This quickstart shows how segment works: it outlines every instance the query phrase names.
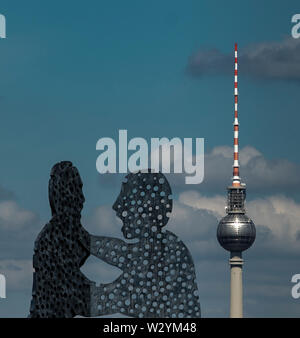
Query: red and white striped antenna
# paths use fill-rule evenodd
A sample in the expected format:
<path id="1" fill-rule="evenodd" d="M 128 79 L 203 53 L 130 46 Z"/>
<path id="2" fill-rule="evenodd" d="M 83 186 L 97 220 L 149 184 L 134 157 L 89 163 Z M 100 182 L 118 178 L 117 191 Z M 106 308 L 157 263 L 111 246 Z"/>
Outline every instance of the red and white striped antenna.
<path id="1" fill-rule="evenodd" d="M 233 186 L 237 187 L 241 186 L 241 182 L 239 174 L 239 159 L 238 138 L 239 131 L 238 112 L 238 71 L 237 50 L 237 43 L 235 43 L 235 56 L 234 83 L 234 102 L 235 106 L 234 115 L 234 154 L 233 175 Z"/>

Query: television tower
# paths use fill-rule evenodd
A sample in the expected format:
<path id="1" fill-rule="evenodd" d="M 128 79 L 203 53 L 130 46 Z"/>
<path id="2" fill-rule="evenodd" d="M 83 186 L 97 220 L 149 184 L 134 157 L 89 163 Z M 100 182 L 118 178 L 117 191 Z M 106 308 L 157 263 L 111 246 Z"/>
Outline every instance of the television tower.
<path id="1" fill-rule="evenodd" d="M 242 252 L 248 249 L 254 242 L 256 235 L 255 225 L 252 221 L 246 214 L 244 204 L 246 196 L 246 184 L 241 182 L 239 174 L 239 159 L 238 138 L 239 134 L 238 109 L 238 80 L 237 44 L 235 44 L 235 59 L 234 82 L 234 103 L 235 107 L 234 114 L 234 153 L 233 172 L 232 185 L 228 187 L 228 197 L 226 210 L 227 214 L 219 223 L 217 231 L 217 238 L 221 246 L 230 252 L 230 258 L 229 262 L 231 271 L 230 304 L 230 318 L 243 318 L 243 298 L 242 275 L 242 267 L 243 265 Z"/>

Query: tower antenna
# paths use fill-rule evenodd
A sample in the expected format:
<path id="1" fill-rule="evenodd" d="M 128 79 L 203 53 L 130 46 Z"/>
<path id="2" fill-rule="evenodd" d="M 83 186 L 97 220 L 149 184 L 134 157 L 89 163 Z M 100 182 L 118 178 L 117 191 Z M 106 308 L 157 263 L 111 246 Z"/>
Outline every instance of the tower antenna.
<path id="1" fill-rule="evenodd" d="M 238 150 L 239 142 L 238 140 L 239 136 L 239 132 L 238 111 L 238 60 L 237 47 L 237 43 L 235 43 L 234 72 L 234 153 L 233 174 L 233 186 L 239 187 L 241 184 L 241 182 L 239 174 L 239 148 Z"/>

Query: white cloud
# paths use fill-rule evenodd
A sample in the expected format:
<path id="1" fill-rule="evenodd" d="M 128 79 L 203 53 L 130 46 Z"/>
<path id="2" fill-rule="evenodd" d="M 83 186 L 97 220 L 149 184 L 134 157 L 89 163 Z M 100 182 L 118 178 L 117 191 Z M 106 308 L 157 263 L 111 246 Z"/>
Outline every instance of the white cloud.
<path id="1" fill-rule="evenodd" d="M 208 197 L 204 196 L 200 193 L 197 191 L 189 190 L 191 191 L 186 191 L 180 194 L 179 197 L 179 201 L 184 205 L 186 205 L 192 207 L 196 209 L 201 209 L 208 210 L 213 213 L 216 217 L 220 219 L 225 212 L 226 201 L 226 197 L 221 195 L 217 195 L 213 197 Z"/>
<path id="2" fill-rule="evenodd" d="M 253 158 L 258 156 L 262 156 L 261 152 L 258 151 L 258 150 L 251 146 L 244 146 L 240 151 L 239 161 L 241 165 L 247 165 L 248 162 Z M 233 148 L 228 146 L 217 146 L 212 149 L 212 150 L 210 154 L 212 157 L 216 156 L 220 156 L 228 159 L 233 160 Z"/>
<path id="3" fill-rule="evenodd" d="M 83 218 L 83 222 L 82 222 L 88 231 L 93 234 L 99 234 L 109 236 L 121 237 L 121 229 L 122 225 L 120 219 L 116 217 L 116 213 L 111 206 L 103 205 L 98 207 L 87 217 Z"/>
<path id="4" fill-rule="evenodd" d="M 0 229 L 10 231 L 18 231 L 27 225 L 35 223 L 37 220 L 37 215 L 30 211 L 24 209 L 19 206 L 16 201 L 12 200 L 5 201 L 0 201 Z"/>
<path id="5" fill-rule="evenodd" d="M 249 202 L 248 205 L 249 215 L 253 215 L 257 224 L 266 225 L 272 232 L 279 239 L 292 241 L 296 239 L 296 234 L 300 229 L 300 205 L 291 199 L 287 198 L 283 196 L 273 196 L 263 199 L 257 199 Z"/>
<path id="6" fill-rule="evenodd" d="M 266 194 L 269 193 L 298 192 L 300 187 L 300 165 L 283 159 L 266 159 L 261 152 L 252 146 L 246 146 L 240 149 L 240 174 L 242 181 L 247 182 L 247 185 L 251 186 L 251 190 L 257 192 Z M 205 153 L 204 164 L 204 179 L 202 183 L 198 185 L 193 185 L 187 186 L 183 180 L 184 175 L 173 174 L 167 175 L 172 187 L 183 189 L 189 188 L 204 191 L 210 191 L 214 192 L 224 190 L 224 184 L 230 184 L 232 176 L 233 154 L 233 147 L 227 146 L 217 146 L 209 152 Z"/>
<path id="7" fill-rule="evenodd" d="M 16 290 L 18 291 L 27 289 L 32 287 L 32 278 L 33 274 L 32 261 L 30 260 L 0 260 L 0 273 L 4 275 L 6 279 L 6 284 L 7 290 Z"/>
<path id="8" fill-rule="evenodd" d="M 32 257 L 34 241 L 35 238 L 42 227 L 39 217 L 37 214 L 29 210 L 23 208 L 14 200 L 4 200 L 0 202 L 0 259 L 21 259 L 25 257 Z"/>
<path id="9" fill-rule="evenodd" d="M 255 191 L 261 191 L 274 190 L 281 191 L 288 188 L 298 189 L 300 185 L 300 178 L 298 174 L 300 169 L 299 165 L 293 163 L 286 160 L 272 160 L 266 159 L 256 148 L 249 146 L 247 146 L 240 149 L 240 174 L 242 179 Z M 233 159 L 233 148 L 228 146 L 215 147 L 205 158 L 205 182 L 208 186 L 222 183 L 227 182 L 231 179 Z"/>

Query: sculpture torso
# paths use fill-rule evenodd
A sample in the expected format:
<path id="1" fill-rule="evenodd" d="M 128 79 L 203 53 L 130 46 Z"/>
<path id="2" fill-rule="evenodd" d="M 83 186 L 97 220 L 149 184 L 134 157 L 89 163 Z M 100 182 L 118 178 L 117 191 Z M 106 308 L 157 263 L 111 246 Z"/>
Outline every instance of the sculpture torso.
<path id="1" fill-rule="evenodd" d="M 30 312 L 30 317 L 73 317 L 77 315 L 81 315 L 88 316 L 90 309 L 90 287 L 91 283 L 83 274 L 80 269 L 89 255 L 89 253 L 81 243 L 81 241 L 89 241 L 89 235 L 86 234 L 80 224 L 66 224 L 65 220 L 61 220 L 54 218 L 46 225 L 39 235 L 35 243 L 34 255 L 33 259 L 34 275 L 33 295 Z"/>
<path id="2" fill-rule="evenodd" d="M 194 267 L 191 255 L 185 245 L 172 232 L 166 231 L 157 234 L 156 238 L 152 238 L 132 244 L 116 239 L 94 236 L 91 243 L 91 252 L 105 261 L 120 268 L 124 271 L 113 283 L 102 285 L 92 297 L 92 303 L 96 303 L 95 315 L 119 313 L 134 317 L 200 317 L 200 307 Z"/>

